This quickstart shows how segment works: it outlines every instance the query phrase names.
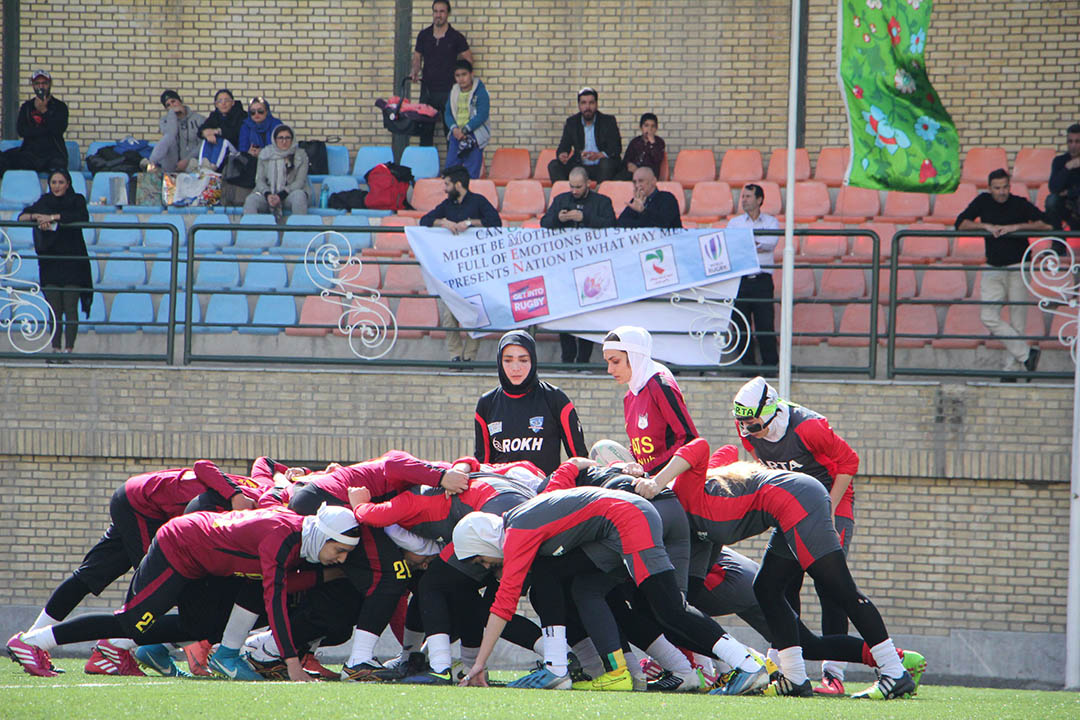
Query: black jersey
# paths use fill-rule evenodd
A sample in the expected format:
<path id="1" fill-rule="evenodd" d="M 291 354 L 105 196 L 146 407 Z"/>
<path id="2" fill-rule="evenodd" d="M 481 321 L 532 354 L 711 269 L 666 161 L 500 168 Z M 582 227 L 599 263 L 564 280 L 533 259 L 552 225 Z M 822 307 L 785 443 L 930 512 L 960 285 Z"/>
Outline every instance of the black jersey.
<path id="1" fill-rule="evenodd" d="M 564 392 L 549 383 L 541 381 L 523 395 L 512 395 L 498 387 L 484 394 L 478 401 L 475 416 L 476 458 L 483 463 L 502 463 L 523 460 L 531 461 L 545 473 L 551 473 L 560 465 L 561 459 L 559 445 L 561 441 L 569 457 L 588 455 L 583 433 L 576 410 Z"/>

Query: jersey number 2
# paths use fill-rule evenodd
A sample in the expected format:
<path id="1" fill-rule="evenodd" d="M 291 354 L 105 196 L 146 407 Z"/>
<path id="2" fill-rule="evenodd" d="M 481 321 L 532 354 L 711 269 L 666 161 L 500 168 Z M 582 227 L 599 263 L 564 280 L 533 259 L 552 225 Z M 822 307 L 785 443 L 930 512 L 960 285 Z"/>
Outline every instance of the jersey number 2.
<path id="1" fill-rule="evenodd" d="M 395 577 L 398 579 L 407 579 L 411 578 L 411 573 L 409 567 L 406 562 L 402 560 L 399 560 L 392 563 L 395 571 Z"/>

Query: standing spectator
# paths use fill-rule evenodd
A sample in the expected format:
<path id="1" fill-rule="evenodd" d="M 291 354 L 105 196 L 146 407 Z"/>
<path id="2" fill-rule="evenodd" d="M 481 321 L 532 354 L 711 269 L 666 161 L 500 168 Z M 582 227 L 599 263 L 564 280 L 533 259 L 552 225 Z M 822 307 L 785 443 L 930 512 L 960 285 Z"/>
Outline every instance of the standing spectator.
<path id="1" fill-rule="evenodd" d="M 210 157 L 213 163 L 219 168 L 223 166 L 227 153 L 238 151 L 241 126 L 247 118 L 247 114 L 235 100 L 231 91 L 227 89 L 219 89 L 215 95 L 214 100 L 215 109 L 199 128 L 198 133 L 204 142 L 201 154 L 205 157 Z"/>
<path id="2" fill-rule="evenodd" d="M 0 153 L 0 175 L 10 169 L 25 169 L 43 172 L 67 167 L 68 155 L 63 135 L 68 126 L 68 106 L 51 94 L 51 74 L 42 68 L 30 74 L 34 97 L 23 103 L 18 112 L 16 128 L 23 141 L 20 147 Z"/>
<path id="3" fill-rule="evenodd" d="M 57 226 L 89 221 L 86 198 L 72 190 L 70 173 L 65 169 L 55 169 L 49 177 L 49 190 L 20 214 L 17 220 L 35 222 L 38 226 L 34 231 L 34 243 L 39 265 L 39 280 L 47 302 L 53 310 L 55 317 L 52 338 L 52 349 L 55 354 L 61 351 L 63 335 L 65 353 L 72 352 L 78 329 L 78 313 L 80 302 L 83 311 L 88 317 L 93 297 L 91 267 L 81 229 Z"/>
<path id="4" fill-rule="evenodd" d="M 598 93 L 594 88 L 584 87 L 577 94 L 579 112 L 567 118 L 557 150 L 556 159 L 551 161 L 548 166 L 549 176 L 552 181 L 567 180 L 569 171 L 575 166 L 584 166 L 591 180 L 602 182 L 613 178 L 619 169 L 622 145 L 616 117 L 598 112 Z"/>
<path id="5" fill-rule="evenodd" d="M 623 159 L 623 168 L 619 174 L 619 179 L 630 180 L 637 168 L 643 166 L 651 168 L 658 178 L 661 173 L 661 164 L 666 162 L 666 146 L 664 140 L 657 135 L 658 127 L 658 118 L 654 113 L 648 112 L 642 115 L 639 121 L 640 135 L 633 138 L 627 146 Z"/>
<path id="6" fill-rule="evenodd" d="M 420 219 L 420 226 L 445 228 L 455 235 L 473 227 L 501 227 L 501 219 L 496 210 L 484 196 L 468 191 L 470 176 L 463 166 L 458 165 L 446 168 L 442 173 L 447 198 Z M 446 333 L 446 347 L 452 362 L 470 361 L 475 359 L 479 341 L 466 332 L 460 333 L 451 330 Z M 459 328 L 458 320 L 444 303 L 440 302 L 440 323 L 444 328 Z"/>
<path id="7" fill-rule="evenodd" d="M 160 167 L 167 173 L 187 171 L 190 161 L 198 157 L 199 149 L 199 130 L 205 119 L 200 115 L 193 112 L 185 105 L 177 92 L 173 90 L 165 90 L 161 95 L 160 100 L 166 112 L 159 121 L 159 126 L 162 136 L 155 146 L 149 158 L 150 165 Z"/>
<path id="8" fill-rule="evenodd" d="M 1054 228 L 1061 229 L 1063 220 L 1067 222 L 1072 230 L 1080 230 L 1080 122 L 1068 127 L 1066 139 L 1067 152 L 1054 158 L 1049 179 L 1049 194 L 1046 200 L 1046 219 Z"/>
<path id="9" fill-rule="evenodd" d="M 309 161 L 305 151 L 294 143 L 294 133 L 289 126 L 280 123 L 273 132 L 273 145 L 262 149 L 259 154 L 254 191 L 245 199 L 244 213 L 260 213 L 271 212 L 279 217 L 286 208 L 295 214 L 306 213 L 309 205 L 308 190 L 308 171 Z"/>
<path id="10" fill-rule="evenodd" d="M 432 3 L 433 23 L 418 34 L 412 58 L 410 80 L 415 83 L 420 77 L 423 69 L 419 102 L 429 104 L 438 111 L 438 117 L 442 117 L 447 133 L 450 128 L 444 115 L 454 81 L 455 61 L 461 59 L 474 62 L 468 42 L 464 35 L 451 26 L 448 21 L 451 9 L 449 0 L 436 0 Z M 433 146 L 435 122 L 421 124 L 420 146 Z"/>
<path id="11" fill-rule="evenodd" d="M 774 331 L 774 286 L 772 272 L 764 268 L 773 264 L 773 252 L 779 240 L 778 236 L 760 236 L 755 233 L 754 242 L 759 264 L 762 268 L 757 274 L 741 277 L 735 308 L 743 314 L 752 330 L 750 340 L 741 361 L 743 365 L 755 366 L 755 344 L 760 352 L 762 366 L 778 366 L 777 340 Z M 764 198 L 763 188 L 756 184 L 748 184 L 741 190 L 740 203 L 743 213 L 729 221 L 727 228 L 746 228 L 766 230 L 780 229 L 776 217 L 760 211 Z"/>
<path id="12" fill-rule="evenodd" d="M 482 81 L 474 79 L 472 62 L 460 58 L 455 64 L 454 78 L 456 83 L 451 90 L 445 112 L 444 121 L 449 130 L 446 167 L 463 164 L 471 178 L 478 178 L 481 173 L 484 149 L 490 139 L 490 98 Z"/>
<path id="13" fill-rule="evenodd" d="M 1041 351 L 1019 337 L 1024 334 L 1027 308 L 1023 303 L 1030 297 L 1023 281 L 1020 265 L 1028 245 L 1028 238 L 1010 234 L 1019 231 L 1051 230 L 1042 212 L 1026 199 L 1010 193 L 1010 177 L 1005 169 L 996 169 L 989 174 L 989 192 L 980 193 L 956 219 L 956 230 L 980 230 L 986 232 L 985 249 L 989 269 L 982 272 L 980 299 L 984 302 L 979 316 L 992 335 L 1002 338 L 1007 354 L 1002 370 L 1013 373 L 1023 368 L 1029 372 L 1035 372 Z M 1002 304 L 1009 304 L 1009 323 L 1001 318 Z M 1015 382 L 1016 377 L 1003 377 L 1001 382 Z"/>
<path id="14" fill-rule="evenodd" d="M 579 166 L 572 169 L 569 174 L 570 191 L 554 197 L 540 222 L 541 227 L 550 229 L 585 228 L 605 228 L 614 227 L 616 222 L 611 199 L 590 189 L 588 175 L 583 167 Z M 559 333 L 562 363 L 586 363 L 590 361 L 594 343 L 584 338 L 578 338 L 569 333 Z"/>
<path id="15" fill-rule="evenodd" d="M 649 166 L 641 166 L 633 174 L 634 196 L 620 214 L 618 220 L 618 226 L 634 228 L 644 227 L 653 228 L 682 228 L 678 201 L 672 193 L 658 189 L 656 176 Z"/>

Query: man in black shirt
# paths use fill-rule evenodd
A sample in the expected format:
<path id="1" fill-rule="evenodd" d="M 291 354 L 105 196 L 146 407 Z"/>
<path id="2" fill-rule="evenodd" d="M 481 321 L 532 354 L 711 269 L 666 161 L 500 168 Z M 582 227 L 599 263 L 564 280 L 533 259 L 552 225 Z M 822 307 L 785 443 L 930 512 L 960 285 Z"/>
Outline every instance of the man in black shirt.
<path id="1" fill-rule="evenodd" d="M 600 182 L 613 178 L 620 167 L 622 149 L 621 138 L 616 118 L 598 111 L 598 92 L 592 88 L 584 86 L 577 95 L 579 112 L 567 118 L 557 150 L 557 157 L 548 164 L 549 177 L 552 181 L 567 180 L 569 172 L 573 167 L 584 166 L 590 179 Z"/>
<path id="2" fill-rule="evenodd" d="M 650 167 L 642 166 L 633 173 L 634 196 L 618 217 L 618 227 L 682 228 L 678 202 L 674 195 L 657 187 L 657 179 Z"/>
<path id="3" fill-rule="evenodd" d="M 501 219 L 496 210 L 483 195 L 468 192 L 470 178 L 465 167 L 458 165 L 444 169 L 442 175 L 447 198 L 420 219 L 420 225 L 428 227 L 439 227 L 447 229 L 455 235 L 474 227 L 501 227 Z M 446 333 L 446 347 L 451 357 L 451 362 L 470 361 L 475 359 L 479 341 L 465 333 L 451 331 Z M 440 303 L 440 325 L 447 328 L 459 327 L 458 320 L 444 303 Z"/>
<path id="4" fill-rule="evenodd" d="M 980 315 L 982 322 L 993 335 L 1002 338 L 1007 352 L 1003 370 L 1018 371 L 1022 367 L 1031 373 L 1036 369 L 1040 351 L 1021 338 L 1025 331 L 1027 306 L 1011 304 L 1009 323 L 1001 318 L 1002 305 L 1027 301 L 1028 295 L 1019 267 L 1028 245 L 1028 238 L 1010 234 L 1019 231 L 1051 230 L 1042 212 L 1026 199 L 1010 193 L 1010 176 L 1003 168 L 989 174 L 989 192 L 980 193 L 957 218 L 955 224 L 956 230 L 980 230 L 988 234 L 985 240 L 987 263 L 992 269 L 982 271 L 981 299 L 984 303 Z M 1015 382 L 1015 378 L 1002 378 L 1003 382 Z"/>
<path id="5" fill-rule="evenodd" d="M 21 146 L 0 153 L 0 175 L 10 169 L 34 170 L 40 172 L 66 168 L 68 163 L 68 154 L 63 136 L 68 124 L 68 108 L 66 104 L 51 95 L 51 76 L 48 71 L 40 69 L 33 72 L 31 78 L 34 96 L 22 104 L 17 115 L 16 128 L 23 141 Z"/>
<path id="6" fill-rule="evenodd" d="M 454 80 L 454 66 L 456 60 L 463 59 L 474 62 L 468 42 L 464 35 L 449 24 L 448 19 L 451 9 L 449 0 L 435 0 L 432 4 L 433 23 L 418 34 L 412 58 L 410 78 L 414 83 L 419 79 L 422 66 L 423 72 L 419 102 L 429 104 L 438 111 L 437 120 L 444 124 L 444 134 L 449 130 L 445 125 L 445 108 Z M 420 146 L 432 146 L 435 123 L 422 123 L 420 137 Z"/>
<path id="7" fill-rule="evenodd" d="M 1080 122 L 1067 128 L 1067 152 L 1054 158 L 1049 179 L 1049 194 L 1046 200 L 1046 211 L 1047 221 L 1060 230 L 1063 220 L 1068 222 L 1071 229 L 1076 230 L 1080 229 Z"/>

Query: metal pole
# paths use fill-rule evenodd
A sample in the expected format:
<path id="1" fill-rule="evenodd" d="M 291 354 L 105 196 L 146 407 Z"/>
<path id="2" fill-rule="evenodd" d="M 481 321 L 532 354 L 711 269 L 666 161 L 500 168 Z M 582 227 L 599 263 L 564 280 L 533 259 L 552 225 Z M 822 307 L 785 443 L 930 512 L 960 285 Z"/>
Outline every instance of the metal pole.
<path id="1" fill-rule="evenodd" d="M 394 94 L 398 93 L 400 89 L 397 84 L 401 79 L 407 76 L 411 68 L 412 50 L 412 42 L 413 38 L 411 34 L 413 5 L 412 0 L 396 0 L 395 5 L 394 68 L 393 72 Z M 395 162 L 399 162 L 404 149 L 408 146 L 410 139 L 407 135 L 393 134 L 392 139 L 393 154 Z M 419 97 L 419 87 L 409 89 L 415 102 Z"/>
<path id="2" fill-rule="evenodd" d="M 13 139 L 18 137 L 16 128 L 19 105 L 19 80 L 21 75 L 19 66 L 20 44 L 20 0 L 3 0 L 3 18 L 4 32 L 2 58 L 3 79 L 2 86 L 2 138 Z"/>
<path id="3" fill-rule="evenodd" d="M 1074 379 L 1070 503 L 1069 560 L 1066 617 L 1066 651 L 1065 688 L 1071 690 L 1080 690 L 1080 354 L 1074 360 Z"/>
<path id="4" fill-rule="evenodd" d="M 794 268 L 794 188 L 796 141 L 798 127 L 800 35 L 800 0 L 792 0 L 790 35 L 791 43 L 789 66 L 789 93 L 787 153 L 787 173 L 785 227 L 783 255 L 779 361 L 779 392 L 782 397 L 790 397 L 791 385 L 792 331 Z"/>

